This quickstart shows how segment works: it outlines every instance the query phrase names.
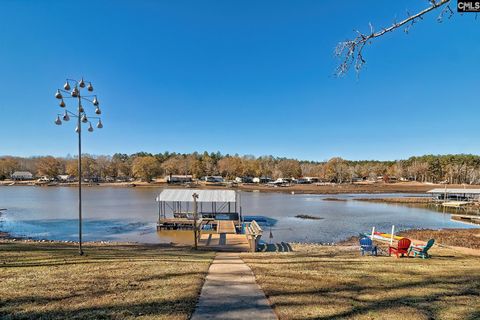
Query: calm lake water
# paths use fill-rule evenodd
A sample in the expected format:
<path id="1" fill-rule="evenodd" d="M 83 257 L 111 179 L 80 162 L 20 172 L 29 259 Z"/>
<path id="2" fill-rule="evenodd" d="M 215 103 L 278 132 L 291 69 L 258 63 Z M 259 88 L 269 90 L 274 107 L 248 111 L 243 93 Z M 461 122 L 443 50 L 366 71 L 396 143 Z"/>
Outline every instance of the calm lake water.
<path id="1" fill-rule="evenodd" d="M 385 197 L 394 195 L 334 195 L 346 201 L 325 201 L 333 195 L 297 195 L 274 193 L 241 192 L 241 201 L 244 216 L 265 216 L 270 222 L 269 226 L 264 225 L 264 240 L 269 241 L 269 230 L 271 229 L 274 241 L 336 242 L 358 234 L 370 231 L 373 225 L 378 230 L 389 232 L 393 223 L 398 230 L 414 228 L 471 228 L 472 226 L 450 220 L 450 215 L 427 209 L 397 205 L 361 202 L 352 200 L 357 197 Z M 156 233 L 157 205 L 155 198 L 162 189 L 148 188 L 126 188 L 86 187 L 83 194 L 84 200 L 84 241 L 112 240 L 116 241 L 159 242 L 182 242 L 182 236 L 174 233 Z M 8 208 L 0 216 L 0 231 L 6 231 L 15 236 L 23 236 L 39 239 L 62 240 L 77 240 L 77 189 L 69 187 L 18 187 L 0 187 L 0 208 Z M 298 214 L 306 214 L 321 217 L 321 220 L 304 220 L 294 217 Z"/>

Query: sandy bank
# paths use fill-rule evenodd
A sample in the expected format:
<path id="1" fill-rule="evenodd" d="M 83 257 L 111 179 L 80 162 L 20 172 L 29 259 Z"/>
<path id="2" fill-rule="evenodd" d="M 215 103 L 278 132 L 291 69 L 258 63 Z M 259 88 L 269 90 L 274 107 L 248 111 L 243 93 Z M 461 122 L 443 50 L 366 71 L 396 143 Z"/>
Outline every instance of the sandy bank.
<path id="1" fill-rule="evenodd" d="M 427 184 L 412 182 L 401 182 L 397 183 L 355 183 L 318 185 L 310 184 L 293 185 L 284 187 L 276 187 L 264 185 L 252 184 L 242 184 L 235 186 L 228 186 L 220 184 L 212 185 L 206 185 L 201 183 L 190 186 L 193 188 L 208 189 L 228 189 L 255 192 L 277 192 L 301 194 L 357 194 L 364 193 L 368 194 L 381 193 L 423 193 L 434 188 L 444 187 L 444 185 Z M 180 185 L 171 185 L 164 183 L 148 183 L 137 181 L 131 182 L 99 183 L 92 184 L 84 183 L 85 187 L 129 187 L 152 188 L 185 188 L 188 186 Z M 13 187 L 18 186 L 35 186 L 32 181 L 26 181 L 16 182 L 12 185 L 12 181 L 0 181 L 0 186 L 9 186 Z M 60 187 L 77 187 L 77 183 L 60 183 L 54 185 Z M 448 188 L 464 188 L 464 186 L 454 185 L 449 185 Z M 465 188 L 480 188 L 478 185 L 470 185 Z M 42 187 L 55 187 L 46 185 Z"/>

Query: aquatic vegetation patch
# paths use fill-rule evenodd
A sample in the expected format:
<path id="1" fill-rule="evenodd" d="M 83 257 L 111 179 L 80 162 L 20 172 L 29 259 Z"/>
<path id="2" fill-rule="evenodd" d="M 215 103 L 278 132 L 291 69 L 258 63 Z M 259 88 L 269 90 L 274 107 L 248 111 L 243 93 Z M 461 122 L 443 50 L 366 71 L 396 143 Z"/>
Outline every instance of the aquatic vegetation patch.
<path id="1" fill-rule="evenodd" d="M 302 219 L 315 220 L 321 220 L 325 218 L 322 217 L 314 216 L 306 214 L 299 214 L 294 217 L 296 218 Z"/>

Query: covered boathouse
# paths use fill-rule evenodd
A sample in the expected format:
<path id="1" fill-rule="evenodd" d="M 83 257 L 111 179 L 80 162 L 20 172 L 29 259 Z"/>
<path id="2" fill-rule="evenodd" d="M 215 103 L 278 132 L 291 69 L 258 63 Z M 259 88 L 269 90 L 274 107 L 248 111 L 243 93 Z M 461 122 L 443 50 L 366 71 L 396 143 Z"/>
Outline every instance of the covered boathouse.
<path id="1" fill-rule="evenodd" d="M 433 200 L 437 202 L 462 201 L 463 202 L 475 202 L 480 200 L 480 189 L 452 188 L 438 188 L 427 191 L 428 194 L 432 195 Z"/>
<path id="2" fill-rule="evenodd" d="M 189 189 L 165 189 L 157 196 L 158 208 L 158 229 L 190 229 L 193 227 L 194 211 L 194 202 L 193 195 L 197 193 L 197 212 L 200 225 L 209 225 L 209 227 L 216 228 L 219 221 L 233 221 L 228 225 L 234 225 L 236 228 L 240 226 L 241 220 L 241 207 L 239 201 L 239 196 L 237 192 L 232 190 L 211 190 Z"/>
<path id="3" fill-rule="evenodd" d="M 239 193 L 232 190 L 211 190 L 189 189 L 165 189 L 157 196 L 158 208 L 158 217 L 157 230 L 193 230 L 198 228 L 199 246 L 215 250 L 240 251 L 248 250 L 254 252 L 258 247 L 263 231 L 256 221 L 246 222 L 242 221 L 242 212 Z M 195 219 L 194 208 L 194 194 L 198 195 L 196 199 L 197 205 L 197 219 Z"/>

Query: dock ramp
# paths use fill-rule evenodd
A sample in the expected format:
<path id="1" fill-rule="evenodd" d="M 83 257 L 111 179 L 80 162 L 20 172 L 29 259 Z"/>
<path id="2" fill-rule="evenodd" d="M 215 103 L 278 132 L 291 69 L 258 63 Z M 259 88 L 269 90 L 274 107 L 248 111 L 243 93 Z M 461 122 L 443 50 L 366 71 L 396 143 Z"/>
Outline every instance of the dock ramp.
<path id="1" fill-rule="evenodd" d="M 218 220 L 217 229 L 217 233 L 222 234 L 236 234 L 236 230 L 235 225 L 233 221 L 225 220 L 226 221 Z"/>

